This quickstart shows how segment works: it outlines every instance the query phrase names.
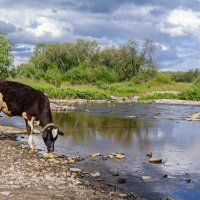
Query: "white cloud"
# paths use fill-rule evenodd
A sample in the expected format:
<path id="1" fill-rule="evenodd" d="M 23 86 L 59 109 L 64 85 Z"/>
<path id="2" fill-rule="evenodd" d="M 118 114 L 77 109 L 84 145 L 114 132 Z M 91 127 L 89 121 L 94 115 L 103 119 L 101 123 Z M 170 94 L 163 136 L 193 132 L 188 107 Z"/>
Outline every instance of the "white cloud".
<path id="1" fill-rule="evenodd" d="M 28 1 L 22 0 L 16 3 L 11 0 L 0 0 L 1 5 L 0 10 L 0 31 L 5 30 L 16 47 L 14 52 L 16 63 L 26 62 L 28 56 L 32 55 L 33 47 L 38 43 L 73 42 L 78 38 L 96 40 L 102 47 L 122 44 L 131 38 L 137 41 L 143 41 L 147 38 L 154 40 L 158 48 L 157 61 L 160 62 L 161 67 L 170 67 L 170 69 L 182 66 L 185 70 L 187 64 L 191 69 L 194 64 L 188 65 L 192 60 L 199 61 L 199 53 L 190 53 L 197 52 L 200 46 L 200 13 L 197 6 L 187 6 L 193 4 L 185 0 L 181 0 L 181 4 L 185 8 L 180 7 L 180 2 L 178 1 L 171 3 L 160 3 L 152 0 L 147 3 L 138 0 L 133 2 L 129 0 L 121 1 L 111 1 L 101 0 L 93 2 L 89 0 L 78 0 L 78 2 L 57 0 L 59 1 L 48 0 L 48 3 L 41 1 Z"/>
<path id="2" fill-rule="evenodd" d="M 44 36 L 49 34 L 53 37 L 60 37 L 64 36 L 64 35 L 69 33 L 70 35 L 73 31 L 73 26 L 70 24 L 66 22 L 62 22 L 46 17 L 40 17 L 35 20 L 36 22 L 36 27 L 31 27 L 25 28 L 25 31 L 27 31 L 34 34 L 37 37 Z"/>
<path id="3" fill-rule="evenodd" d="M 170 36 L 175 37 L 188 35 L 192 35 L 198 37 L 200 37 L 199 33 L 200 29 L 200 12 L 196 12 L 191 10 L 188 10 L 180 8 L 170 11 L 170 12 L 160 24 L 159 27 L 161 32 L 164 32 L 170 34 Z"/>

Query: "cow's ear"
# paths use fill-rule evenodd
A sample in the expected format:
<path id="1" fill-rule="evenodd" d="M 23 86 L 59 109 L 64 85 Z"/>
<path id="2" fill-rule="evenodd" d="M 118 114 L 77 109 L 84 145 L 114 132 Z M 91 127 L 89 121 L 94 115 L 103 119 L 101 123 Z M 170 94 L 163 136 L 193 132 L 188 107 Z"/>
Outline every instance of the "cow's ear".
<path id="1" fill-rule="evenodd" d="M 64 133 L 58 129 L 58 134 L 62 136 L 64 135 Z"/>

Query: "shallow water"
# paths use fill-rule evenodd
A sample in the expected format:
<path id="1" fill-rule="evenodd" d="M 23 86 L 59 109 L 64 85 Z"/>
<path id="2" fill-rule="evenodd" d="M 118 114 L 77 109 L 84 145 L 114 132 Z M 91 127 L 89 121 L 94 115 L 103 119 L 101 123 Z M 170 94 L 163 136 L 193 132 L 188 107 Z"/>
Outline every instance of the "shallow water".
<path id="1" fill-rule="evenodd" d="M 72 155 L 79 155 L 85 158 L 85 161 L 79 163 L 79 165 L 89 171 L 95 170 L 99 170 L 102 174 L 103 183 L 114 186 L 129 192 L 133 192 L 148 199 L 166 199 L 169 195 L 175 199 L 200 199 L 200 158 L 199 154 L 200 150 L 200 122 L 196 121 L 186 121 L 185 118 L 192 113 L 196 112 L 200 112 L 200 106 L 180 105 L 139 104 L 90 104 L 86 105 L 73 105 L 77 108 L 73 112 L 65 113 L 53 113 L 54 121 L 66 135 L 58 139 L 55 147 L 57 152 L 61 154 Z M 121 152 L 125 153 L 126 159 L 122 161 L 118 161 L 110 159 L 106 161 L 93 161 L 89 158 L 90 154 L 95 152 L 99 152 L 105 156 L 112 152 Z M 16 125 L 20 127 L 24 127 L 23 119 L 15 118 L 8 119 L 4 116 L 0 123 Z M 163 158 L 164 164 L 150 164 L 146 155 L 148 152 L 152 152 L 154 157 Z M 34 136 L 37 147 L 45 149 L 41 136 Z M 152 180 L 148 182 L 143 182 L 140 176 L 153 176 Z M 114 168 L 120 173 L 118 177 L 113 177 L 110 172 Z M 125 184 L 117 184 L 119 177 L 123 177 L 127 180 Z M 185 182 L 191 178 L 190 184 Z M 167 178 L 162 177 L 167 174 Z"/>

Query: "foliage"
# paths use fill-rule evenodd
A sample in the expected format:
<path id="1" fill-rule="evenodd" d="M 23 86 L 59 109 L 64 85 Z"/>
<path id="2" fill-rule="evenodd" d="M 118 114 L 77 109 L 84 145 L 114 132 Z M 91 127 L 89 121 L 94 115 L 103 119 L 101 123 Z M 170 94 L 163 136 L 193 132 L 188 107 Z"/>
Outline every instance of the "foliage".
<path id="1" fill-rule="evenodd" d="M 157 74 L 154 80 L 154 83 L 159 85 L 160 84 L 171 84 L 172 83 L 171 76 L 168 74 L 161 72 L 157 73 Z"/>
<path id="2" fill-rule="evenodd" d="M 44 76 L 44 80 L 46 80 L 46 82 L 51 84 L 57 87 L 60 87 L 61 83 L 62 77 L 61 73 L 56 66 L 52 66 L 49 70 L 48 69 Z"/>
<path id="3" fill-rule="evenodd" d="M 129 41 L 125 44 L 118 47 L 114 47 L 100 48 L 96 41 L 82 40 L 78 39 L 75 43 L 51 44 L 38 44 L 35 49 L 34 55 L 32 56 L 28 65 L 20 66 L 21 71 L 19 75 L 32 78 L 40 78 L 41 72 L 48 73 L 49 69 L 51 71 L 57 69 L 62 75 L 62 80 L 72 81 L 70 83 L 88 83 L 99 84 L 99 82 L 112 83 L 119 81 L 126 81 L 136 77 L 138 82 L 144 82 L 139 80 L 144 73 L 150 79 L 154 77 L 157 67 L 152 57 L 155 49 L 155 46 L 153 42 L 149 40 L 145 40 L 144 44 L 139 48 L 138 43 L 132 40 Z M 27 73 L 29 69 L 31 73 Z M 27 67 L 27 69 L 23 68 Z"/>
<path id="4" fill-rule="evenodd" d="M 186 82 L 190 83 L 194 81 L 200 74 L 200 70 L 198 69 L 194 69 L 196 70 L 190 70 L 186 72 L 166 72 L 166 74 L 170 75 L 172 80 L 172 81 L 179 82 Z"/>
<path id="5" fill-rule="evenodd" d="M 0 64 L 0 79 L 5 79 L 9 77 L 9 72 L 7 67 L 1 63 Z"/>
<path id="6" fill-rule="evenodd" d="M 170 92 L 164 92 L 162 93 L 154 93 L 150 95 L 146 95 L 144 96 L 139 100 L 143 101 L 141 100 L 147 100 L 162 99 L 178 99 L 178 95 Z"/>
<path id="7" fill-rule="evenodd" d="M 118 81 L 118 77 L 116 72 L 113 70 L 112 69 L 110 70 L 104 66 L 97 67 L 93 69 L 94 68 L 92 68 L 81 66 L 73 68 L 70 70 L 69 70 L 65 77 L 65 79 L 73 84 L 94 83 L 93 84 L 109 83 L 113 83 Z"/>
<path id="8" fill-rule="evenodd" d="M 33 64 L 21 64 L 16 70 L 15 75 L 16 73 L 18 77 L 24 78 L 28 78 L 38 80 L 42 79 L 45 75 L 43 71 L 42 70 L 38 70 Z"/>
<path id="9" fill-rule="evenodd" d="M 2 33 L 0 33 L 0 79 L 4 79 L 8 77 L 9 75 L 9 66 L 12 64 L 13 58 L 11 53 L 12 47 L 10 40 L 7 38 L 6 34 Z"/>
<path id="10" fill-rule="evenodd" d="M 65 88 L 56 88 L 50 87 L 46 88 L 42 87 L 36 87 L 36 89 L 37 89 L 44 92 L 48 95 L 49 98 L 58 98 L 62 99 L 69 98 L 78 99 L 76 98 L 85 99 L 89 99 L 87 100 L 96 99 L 100 100 L 103 99 L 110 99 L 106 94 L 102 92 L 98 92 L 94 91 L 93 92 L 87 91 L 82 91 L 74 89 L 69 88 L 63 89 Z"/>

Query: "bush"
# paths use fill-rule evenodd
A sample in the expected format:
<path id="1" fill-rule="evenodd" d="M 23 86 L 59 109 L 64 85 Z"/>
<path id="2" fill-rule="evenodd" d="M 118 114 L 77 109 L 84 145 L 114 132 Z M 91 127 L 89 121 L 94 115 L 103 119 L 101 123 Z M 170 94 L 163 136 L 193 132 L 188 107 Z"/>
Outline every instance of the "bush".
<path id="1" fill-rule="evenodd" d="M 9 74 L 8 68 L 2 64 L 0 62 L 0 79 L 4 79 L 8 78 Z"/>
<path id="2" fill-rule="evenodd" d="M 49 83 L 57 87 L 60 87 L 62 78 L 62 75 L 60 71 L 57 67 L 53 65 L 49 70 L 47 70 L 44 76 L 44 80 L 48 83 Z"/>
<path id="3" fill-rule="evenodd" d="M 39 70 L 33 65 L 29 64 L 21 64 L 19 68 L 16 71 L 17 76 L 20 77 L 25 78 L 29 78 L 37 80 L 41 80 L 44 76 L 45 73 L 43 72 L 45 71 Z"/>
<path id="4" fill-rule="evenodd" d="M 80 91 L 76 89 L 66 88 L 67 89 L 62 88 L 58 88 L 48 87 L 49 88 L 43 87 L 34 87 L 37 89 L 43 92 L 48 95 L 49 98 L 58 98 L 62 99 L 69 98 L 77 98 L 90 100 L 93 99 L 111 99 L 106 94 L 102 92 L 92 91 Z"/>
<path id="5" fill-rule="evenodd" d="M 81 84 L 85 83 L 100 84 L 103 82 L 104 83 L 113 83 L 118 81 L 118 77 L 114 70 L 109 70 L 107 67 L 103 66 L 98 67 L 94 68 L 91 68 L 83 66 L 79 66 L 74 68 L 73 68 L 70 70 L 69 70 L 64 79 L 72 83 L 73 84 Z"/>
<path id="6" fill-rule="evenodd" d="M 160 85 L 161 84 L 171 84 L 172 82 L 170 75 L 165 73 L 159 72 L 155 78 L 154 81 L 154 83 L 156 83 Z"/>

